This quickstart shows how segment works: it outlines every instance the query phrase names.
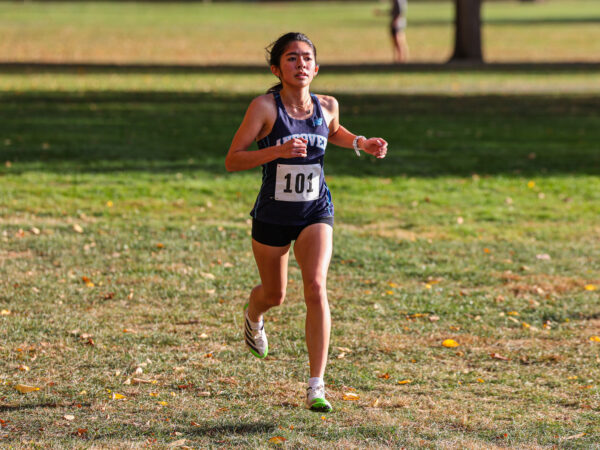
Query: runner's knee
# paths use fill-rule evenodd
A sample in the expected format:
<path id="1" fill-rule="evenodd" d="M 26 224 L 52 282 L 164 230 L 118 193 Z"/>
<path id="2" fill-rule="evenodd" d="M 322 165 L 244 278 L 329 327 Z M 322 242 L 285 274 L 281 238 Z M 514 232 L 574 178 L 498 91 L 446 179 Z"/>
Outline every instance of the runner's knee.
<path id="1" fill-rule="evenodd" d="M 306 303 L 316 304 L 320 304 L 327 300 L 326 288 L 326 284 L 324 280 L 314 279 L 306 282 L 304 286 L 304 290 Z"/>
<path id="2" fill-rule="evenodd" d="M 268 290 L 270 291 L 264 290 L 263 293 L 263 299 L 268 305 L 273 306 L 280 306 L 284 302 L 286 293 L 285 288 L 280 290 Z"/>

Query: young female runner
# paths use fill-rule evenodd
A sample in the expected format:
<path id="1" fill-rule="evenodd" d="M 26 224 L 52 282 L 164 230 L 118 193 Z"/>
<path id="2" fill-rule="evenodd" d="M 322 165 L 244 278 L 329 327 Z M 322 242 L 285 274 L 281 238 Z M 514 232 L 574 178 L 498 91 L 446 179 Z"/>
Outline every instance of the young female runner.
<path id="1" fill-rule="evenodd" d="M 381 159 L 387 154 L 387 142 L 380 138 L 367 139 L 363 136 L 356 136 L 340 125 L 338 103 L 334 97 L 310 94 L 310 85 L 318 70 L 315 45 L 302 33 L 289 33 L 282 36 L 269 47 L 271 72 L 280 79 L 280 83 L 252 101 L 229 149 L 225 162 L 227 171 L 242 171 L 262 165 L 262 185 L 252 212 L 252 248 L 262 283 L 252 289 L 244 314 L 245 341 L 253 355 L 265 359 L 269 350 L 262 316 L 271 308 L 282 304 L 286 293 L 288 260 L 291 241 L 295 240 L 294 253 L 301 270 L 307 311 L 305 328 L 310 367 L 310 374 L 306 403 L 309 409 L 327 413 L 333 409 L 326 399 L 323 378 L 327 360 L 331 323 L 326 288 L 326 279 L 332 252 L 332 236 L 334 211 L 330 193 L 324 179 L 323 162 L 327 141 L 341 147 L 353 148 L 360 157 L 360 149 Z M 254 140 L 258 143 L 258 151 L 248 151 Z"/>

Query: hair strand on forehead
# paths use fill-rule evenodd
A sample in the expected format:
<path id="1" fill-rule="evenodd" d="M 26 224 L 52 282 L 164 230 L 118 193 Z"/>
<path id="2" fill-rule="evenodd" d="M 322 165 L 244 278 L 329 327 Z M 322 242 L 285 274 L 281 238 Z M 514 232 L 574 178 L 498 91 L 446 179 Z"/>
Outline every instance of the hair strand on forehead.
<path id="1" fill-rule="evenodd" d="M 311 47 L 316 63 L 317 53 L 316 48 L 310 39 L 305 34 L 298 32 L 290 32 L 281 36 L 275 41 L 270 44 L 266 49 L 267 55 L 267 60 L 270 66 L 274 66 L 279 67 L 281 58 L 290 43 L 298 41 L 306 43 Z M 281 82 L 270 88 L 267 92 L 268 93 L 276 92 L 282 89 L 283 86 Z"/>

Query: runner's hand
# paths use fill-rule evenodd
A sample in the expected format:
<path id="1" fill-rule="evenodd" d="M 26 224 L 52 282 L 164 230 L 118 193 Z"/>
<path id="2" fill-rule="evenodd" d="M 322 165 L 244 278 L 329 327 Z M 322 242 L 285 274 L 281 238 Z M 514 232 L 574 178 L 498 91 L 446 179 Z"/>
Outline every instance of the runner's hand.
<path id="1" fill-rule="evenodd" d="M 290 158 L 303 157 L 303 158 L 307 156 L 307 145 L 308 141 L 306 139 L 298 138 L 294 138 L 279 146 L 279 152 L 281 158 Z"/>
<path id="2" fill-rule="evenodd" d="M 385 157 L 387 153 L 388 142 L 381 138 L 369 138 L 362 142 L 362 147 L 365 152 L 370 154 L 380 159 Z"/>

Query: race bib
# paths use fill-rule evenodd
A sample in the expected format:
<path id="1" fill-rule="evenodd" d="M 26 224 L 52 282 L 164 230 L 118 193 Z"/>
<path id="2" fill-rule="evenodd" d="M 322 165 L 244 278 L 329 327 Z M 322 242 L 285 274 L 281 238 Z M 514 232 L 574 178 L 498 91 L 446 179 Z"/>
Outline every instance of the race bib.
<path id="1" fill-rule="evenodd" d="M 299 202 L 316 200 L 319 196 L 319 192 L 321 167 L 320 164 L 304 165 L 293 165 L 277 164 L 276 182 L 275 189 L 275 200 L 282 201 Z"/>

